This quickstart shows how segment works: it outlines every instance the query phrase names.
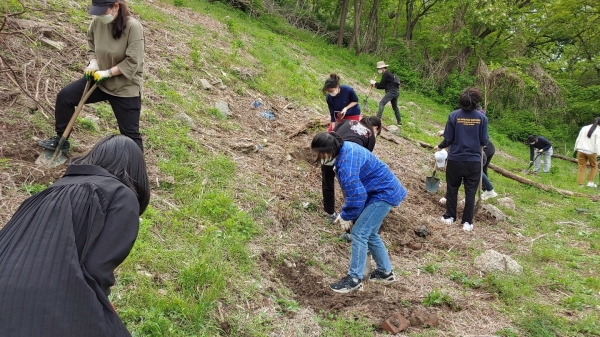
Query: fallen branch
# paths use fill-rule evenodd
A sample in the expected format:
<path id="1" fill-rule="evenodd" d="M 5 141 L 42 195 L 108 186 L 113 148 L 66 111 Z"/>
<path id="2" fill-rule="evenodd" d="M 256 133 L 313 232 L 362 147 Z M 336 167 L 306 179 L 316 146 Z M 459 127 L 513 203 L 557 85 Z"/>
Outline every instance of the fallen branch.
<path id="1" fill-rule="evenodd" d="M 520 176 L 512 173 L 500 167 L 490 163 L 488 167 L 498 173 L 506 177 L 514 180 L 523 184 L 529 185 L 545 191 L 551 192 L 555 192 L 559 194 L 574 197 L 581 197 L 588 198 L 593 201 L 600 201 L 600 196 L 584 194 L 556 188 L 538 183 Z M 409 138 L 405 136 L 401 136 L 401 137 L 416 143 L 422 147 L 430 149 L 434 148 L 433 146 L 423 142 Z M 397 143 L 397 141 L 393 140 L 394 136 L 388 136 L 384 137 L 382 132 L 382 138 L 391 140 Z"/>

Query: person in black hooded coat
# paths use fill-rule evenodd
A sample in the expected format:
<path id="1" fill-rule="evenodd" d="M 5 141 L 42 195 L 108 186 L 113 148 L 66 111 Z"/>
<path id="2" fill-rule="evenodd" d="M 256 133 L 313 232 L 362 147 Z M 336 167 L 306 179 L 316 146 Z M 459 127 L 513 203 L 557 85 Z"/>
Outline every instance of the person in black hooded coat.
<path id="1" fill-rule="evenodd" d="M 0 231 L 0 335 L 13 337 L 38 336 L 54 337 L 75 336 L 131 336 L 109 301 L 110 288 L 115 282 L 114 271 L 130 253 L 138 234 L 139 218 L 149 204 L 150 192 L 145 163 L 142 152 L 133 140 L 120 134 L 103 138 L 86 156 L 73 159 L 62 178 L 43 191 L 25 200 L 10 220 Z"/>

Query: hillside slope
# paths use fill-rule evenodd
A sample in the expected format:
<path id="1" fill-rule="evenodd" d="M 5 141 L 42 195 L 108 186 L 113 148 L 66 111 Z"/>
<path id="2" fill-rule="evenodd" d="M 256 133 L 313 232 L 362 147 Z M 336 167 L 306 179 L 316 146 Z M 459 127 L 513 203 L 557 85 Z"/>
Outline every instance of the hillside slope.
<path id="1" fill-rule="evenodd" d="M 597 206 L 584 198 L 565 199 L 524 187 L 495 175 L 491 177 L 501 195 L 514 198 L 517 209 L 500 208 L 510 217 L 501 223 L 483 211 L 476 215 L 474 232 L 464 233 L 458 225 L 448 226 L 437 221 L 445 209 L 438 202 L 444 187 L 436 194 L 426 193 L 424 179 L 433 170 L 433 154 L 412 141 L 385 132 L 378 140 L 374 153 L 388 164 L 408 190 L 408 198 L 386 218 L 381 231 L 400 281 L 387 285 L 367 283 L 365 291 L 345 296 L 330 292 L 327 285 L 347 272 L 350 246 L 337 238 L 339 230 L 326 222 L 321 210 L 320 172 L 307 146 L 315 133 L 324 129 L 325 103 L 318 90 L 330 71 L 336 71 L 363 96 L 367 91 L 362 78 L 373 70 L 367 58 L 358 60 L 341 51 L 339 60 L 329 60 L 334 48 L 322 46 L 318 54 L 302 31 L 296 36 L 279 35 L 218 4 L 194 3 L 193 10 L 157 1 L 131 2 L 133 13 L 144 25 L 147 43 L 142 124 L 153 194 L 150 210 L 144 215 L 137 246 L 119 271 L 118 281 L 111 299 L 134 336 L 263 335 L 284 336 L 365 336 L 385 334 L 378 323 L 399 311 L 406 317 L 421 310 L 437 315 L 440 324 L 434 328 L 413 325 L 406 331 L 411 335 L 471 336 L 476 335 L 535 335 L 546 330 L 567 335 L 600 333 L 597 326 L 600 284 L 596 269 L 599 254 Z M 10 75 L 0 79 L 2 110 L 0 121 L 0 182 L 1 224 L 5 223 L 24 199 L 58 179 L 66 167 L 48 170 L 33 165 L 39 151 L 36 141 L 53 133 L 52 105 L 60 87 L 80 76 L 85 60 L 86 1 L 77 1 L 80 7 L 61 9 L 59 2 L 47 1 L 46 6 L 67 12 L 28 12 L 22 17 L 50 27 L 52 39 L 66 44 L 62 52 L 39 42 L 42 27 L 20 28 L 11 17 L 5 29 L 20 32 L 2 37 L 3 72 Z M 442 127 L 448 110 L 410 92 L 400 98 L 406 125 L 402 135 L 434 143 L 434 132 Z M 116 132 L 116 122 L 107 103 L 87 106 L 73 133 L 74 155 L 85 153 L 101 136 Z M 474 258 L 489 248 L 512 256 L 525 265 L 525 276 L 485 276 L 473 267 Z M 511 169 L 522 165 L 513 144 L 498 152 L 498 161 Z M 226 119 L 214 106 L 217 101 L 226 101 L 233 115 Z M 44 113 L 15 85 L 16 81 L 44 106 Z M 571 214 L 575 205 L 592 210 L 579 218 Z M 381 94 L 372 92 L 369 104 L 371 115 Z M 202 77 L 216 84 L 212 90 L 201 89 Z M 430 234 L 422 239 L 414 231 L 424 225 Z M 265 118 L 266 109 L 274 113 L 274 119 Z M 555 225 L 562 221 L 582 226 Z M 531 317 L 519 317 L 521 312 L 532 312 Z M 338 190 L 337 207 L 344 200 Z M 508 141 L 498 135 L 501 146 Z"/>

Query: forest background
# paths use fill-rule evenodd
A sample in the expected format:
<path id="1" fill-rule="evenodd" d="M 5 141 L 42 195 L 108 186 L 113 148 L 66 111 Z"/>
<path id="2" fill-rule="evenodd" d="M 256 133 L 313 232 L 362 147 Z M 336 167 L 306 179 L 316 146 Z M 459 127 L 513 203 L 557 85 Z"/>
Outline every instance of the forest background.
<path id="1" fill-rule="evenodd" d="M 459 94 L 466 86 L 479 85 L 485 92 L 484 108 L 496 129 L 516 141 L 522 141 L 531 133 L 545 136 L 555 141 L 573 142 L 580 126 L 590 124 L 599 113 L 600 89 L 600 2 L 592 0 L 316 0 L 222 0 L 265 21 L 273 20 L 273 28 L 277 28 L 275 17 L 284 17 L 297 28 L 306 29 L 323 36 L 333 44 L 355 51 L 356 55 L 367 53 L 378 55 L 390 65 L 390 70 L 401 78 L 404 90 L 412 90 L 423 93 L 441 104 L 454 105 Z"/>

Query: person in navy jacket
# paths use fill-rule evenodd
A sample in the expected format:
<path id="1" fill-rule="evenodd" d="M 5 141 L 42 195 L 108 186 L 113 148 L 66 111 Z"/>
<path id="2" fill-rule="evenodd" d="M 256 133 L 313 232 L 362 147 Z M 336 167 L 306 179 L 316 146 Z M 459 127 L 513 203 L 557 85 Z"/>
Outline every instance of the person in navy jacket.
<path id="1" fill-rule="evenodd" d="M 330 284 L 330 288 L 335 292 L 346 293 L 362 288 L 362 280 L 364 275 L 368 249 L 371 253 L 377 268 L 367 277 L 372 280 L 390 282 L 395 280 L 390 260 L 385 246 L 378 233 L 380 227 L 384 219 L 392 208 L 398 206 L 406 196 L 406 190 L 388 166 L 380 160 L 367 149 L 353 142 L 345 141 L 335 132 L 322 132 L 315 136 L 311 144 L 311 150 L 317 153 L 317 160 L 323 164 L 331 162 L 334 166 L 340 185 L 345 195 L 345 202 L 338 217 L 333 223 L 340 225 L 343 231 L 351 229 L 353 239 L 352 244 L 350 265 L 348 274 L 338 282 Z"/>
<path id="2" fill-rule="evenodd" d="M 328 131 L 332 131 L 339 122 L 344 119 L 358 121 L 360 120 L 361 111 L 358 103 L 359 99 L 353 88 L 346 85 L 340 85 L 340 77 L 336 74 L 331 73 L 328 79 L 326 80 L 322 89 L 323 93 L 326 94 L 326 102 L 327 102 L 330 114 L 330 123 Z"/>
<path id="3" fill-rule="evenodd" d="M 447 224 L 452 224 L 456 218 L 457 197 L 459 188 L 464 180 L 465 198 L 465 206 L 462 217 L 463 230 L 468 231 L 473 230 L 473 220 L 475 197 L 481 174 L 481 164 L 483 148 L 488 142 L 488 136 L 487 117 L 475 109 L 483 97 L 479 88 L 467 88 L 460 95 L 459 102 L 460 108 L 449 115 L 444 132 L 443 141 L 435 147 L 434 151 L 450 147 L 448 158 L 446 174 L 447 187 L 446 200 L 446 212 L 441 219 Z"/>
<path id="4" fill-rule="evenodd" d="M 530 164 L 534 163 L 534 168 L 533 173 L 535 174 L 539 173 L 541 162 L 542 156 L 544 161 L 543 173 L 549 173 L 551 165 L 551 158 L 553 153 L 553 149 L 551 143 L 545 138 L 541 136 L 529 135 L 527 141 L 530 146 Z M 534 152 L 537 153 L 534 157 Z"/>

